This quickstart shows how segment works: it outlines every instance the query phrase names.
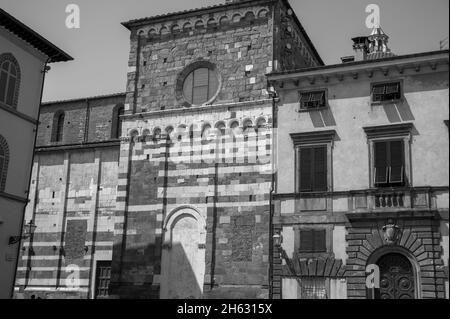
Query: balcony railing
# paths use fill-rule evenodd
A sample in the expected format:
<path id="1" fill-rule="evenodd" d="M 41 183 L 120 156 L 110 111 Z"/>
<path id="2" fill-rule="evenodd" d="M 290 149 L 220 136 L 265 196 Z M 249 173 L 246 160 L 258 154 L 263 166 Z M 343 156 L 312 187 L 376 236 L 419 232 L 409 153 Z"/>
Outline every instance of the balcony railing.
<path id="1" fill-rule="evenodd" d="M 427 210 L 431 209 L 435 206 L 433 200 L 433 190 L 430 188 L 394 188 L 390 189 L 372 189 L 364 191 L 352 191 L 349 203 L 349 211 L 351 212 L 399 210 L 423 209 Z"/>
<path id="2" fill-rule="evenodd" d="M 275 215 L 286 216 L 294 216 L 291 214 L 309 213 L 313 214 L 326 213 L 330 213 L 334 211 L 339 211 L 347 213 L 368 213 L 373 212 L 377 213 L 390 212 L 433 211 L 437 209 L 439 200 L 441 206 L 448 193 L 448 187 L 412 187 L 390 188 L 377 188 L 361 190 L 340 191 L 328 192 L 275 194 L 273 198 L 275 206 Z"/>
<path id="3" fill-rule="evenodd" d="M 392 193 L 387 193 L 375 194 L 374 198 L 375 206 L 376 209 L 389 208 L 405 208 L 405 193 L 403 192 L 390 192 Z"/>

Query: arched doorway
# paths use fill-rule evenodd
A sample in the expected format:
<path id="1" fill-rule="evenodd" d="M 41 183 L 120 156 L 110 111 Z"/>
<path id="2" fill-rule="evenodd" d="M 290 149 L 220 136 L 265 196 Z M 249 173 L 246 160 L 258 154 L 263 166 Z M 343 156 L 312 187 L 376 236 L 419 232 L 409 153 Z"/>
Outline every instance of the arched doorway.
<path id="1" fill-rule="evenodd" d="M 160 293 L 161 299 L 198 299 L 202 297 L 205 271 L 205 251 L 206 233 L 204 220 L 197 211 L 189 207 L 185 207 L 177 210 L 170 215 L 166 222 L 164 238 L 164 247 L 162 255 Z"/>
<path id="2" fill-rule="evenodd" d="M 380 290 L 378 296 L 381 299 L 416 299 L 416 286 L 414 270 L 413 266 L 407 257 L 399 253 L 394 252 L 392 253 L 388 253 L 382 256 L 378 259 L 377 264 L 380 270 Z"/>

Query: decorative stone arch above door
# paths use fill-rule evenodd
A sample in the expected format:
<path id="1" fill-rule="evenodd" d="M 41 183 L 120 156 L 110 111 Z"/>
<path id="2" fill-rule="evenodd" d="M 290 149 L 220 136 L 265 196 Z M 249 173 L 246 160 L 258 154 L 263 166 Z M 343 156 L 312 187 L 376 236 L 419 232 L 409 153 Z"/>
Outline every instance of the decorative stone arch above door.
<path id="1" fill-rule="evenodd" d="M 175 209 L 170 213 L 166 217 L 163 226 L 164 233 L 163 240 L 163 245 L 169 244 L 172 239 L 172 234 L 171 230 L 179 218 L 183 216 L 191 216 L 199 223 L 199 227 L 202 235 L 206 235 L 206 222 L 200 212 L 195 208 L 186 204 L 185 206 L 181 206 Z"/>
<path id="2" fill-rule="evenodd" d="M 348 297 L 358 299 L 367 298 L 366 283 L 366 266 L 388 253 L 398 253 L 407 257 L 415 269 L 416 283 L 416 298 L 436 298 L 444 293 L 445 289 L 444 284 L 435 283 L 435 279 L 445 277 L 443 261 L 441 255 L 441 246 L 435 242 L 439 240 L 439 229 L 432 216 L 424 216 L 420 218 L 391 218 L 373 218 L 369 219 L 359 218 L 351 219 L 351 223 L 347 228 L 347 246 L 346 250 L 348 257 L 346 271 L 346 277 L 352 277 L 352 281 L 348 283 Z"/>
<path id="3" fill-rule="evenodd" d="M 205 220 L 198 210 L 190 206 L 181 206 L 172 211 L 167 217 L 164 222 L 163 246 L 161 266 L 160 297 L 164 299 L 197 299 L 202 298 L 206 263 L 205 261 L 206 239 L 206 224 Z"/>
<path id="4" fill-rule="evenodd" d="M 384 290 L 386 288 L 384 285 L 384 281 L 389 282 L 391 278 L 384 278 L 385 264 L 387 262 L 392 262 L 392 268 L 398 268 L 398 275 L 404 277 L 405 282 L 408 281 L 408 285 L 411 285 L 410 289 L 405 288 L 405 296 L 411 294 L 412 299 L 421 299 L 421 284 L 420 267 L 414 255 L 408 250 L 400 246 L 383 246 L 374 251 L 367 261 L 367 265 L 373 264 L 378 266 L 380 270 L 380 290 Z M 404 273 L 410 271 L 411 278 L 407 278 L 408 276 Z M 403 280 L 399 280 L 397 284 L 401 285 Z M 385 299 L 382 295 L 378 297 Z M 408 263 L 410 265 L 404 265 L 404 263 Z M 411 269 L 404 269 L 409 267 Z"/>

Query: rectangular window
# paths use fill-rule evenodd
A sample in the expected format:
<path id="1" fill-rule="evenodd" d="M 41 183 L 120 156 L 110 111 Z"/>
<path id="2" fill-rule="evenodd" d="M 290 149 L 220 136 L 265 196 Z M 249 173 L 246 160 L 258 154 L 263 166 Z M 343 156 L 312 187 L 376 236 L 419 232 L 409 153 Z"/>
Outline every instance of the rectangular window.
<path id="1" fill-rule="evenodd" d="M 300 253 L 310 253 L 325 252 L 327 251 L 326 244 L 326 229 L 312 229 L 308 230 L 300 230 Z"/>
<path id="2" fill-rule="evenodd" d="M 397 140 L 393 141 L 374 142 L 374 182 L 375 186 L 382 187 L 405 186 L 405 180 L 404 142 L 401 140 Z"/>
<path id="3" fill-rule="evenodd" d="M 325 278 L 302 278 L 300 281 L 300 299 L 328 299 L 326 280 Z"/>
<path id="4" fill-rule="evenodd" d="M 327 145 L 322 146 L 306 147 L 300 148 L 300 192 L 314 192 L 327 191 L 328 180 L 327 175 Z"/>
<path id="5" fill-rule="evenodd" d="M 374 84 L 372 90 L 372 102 L 380 102 L 393 101 L 401 99 L 401 86 L 400 82 L 393 82 L 395 83 Z"/>
<path id="6" fill-rule="evenodd" d="M 308 92 L 300 93 L 300 108 L 303 110 L 322 108 L 326 106 L 326 92 L 324 91 L 316 91 L 314 92 Z"/>
<path id="7" fill-rule="evenodd" d="M 96 276 L 96 278 L 95 299 L 106 298 L 109 296 L 109 289 L 111 278 L 111 262 L 109 261 L 97 261 Z"/>

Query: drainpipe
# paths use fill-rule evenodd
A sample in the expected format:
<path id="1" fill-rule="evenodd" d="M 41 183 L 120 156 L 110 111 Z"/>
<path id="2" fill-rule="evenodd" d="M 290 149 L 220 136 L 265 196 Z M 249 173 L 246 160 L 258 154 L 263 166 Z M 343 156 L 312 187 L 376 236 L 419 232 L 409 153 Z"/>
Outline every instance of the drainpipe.
<path id="1" fill-rule="evenodd" d="M 271 184 L 269 204 L 270 211 L 269 224 L 269 299 L 273 299 L 273 233 L 274 235 L 273 226 L 274 209 L 273 204 L 273 197 L 275 190 L 275 179 L 276 175 L 275 170 L 275 156 L 276 152 L 275 147 L 276 143 L 275 138 L 275 130 L 277 121 L 276 118 L 277 113 L 276 110 L 277 105 L 276 104 L 277 97 L 275 91 L 272 94 L 272 154 L 271 158 L 272 162 L 272 169 Z"/>
<path id="2" fill-rule="evenodd" d="M 55 56 L 51 56 L 53 57 L 48 57 L 44 64 L 43 70 L 41 71 L 42 75 L 42 79 L 40 93 L 38 113 L 37 118 L 37 122 L 34 129 L 35 131 L 35 136 L 33 146 L 33 150 L 31 162 L 31 166 L 29 174 L 28 187 L 26 192 L 27 194 L 27 198 L 29 198 L 30 186 L 32 178 L 32 173 L 33 165 L 35 158 L 35 150 L 37 139 L 37 135 L 39 123 L 40 115 L 40 108 L 42 101 L 45 79 L 46 74 L 49 70 L 48 68 L 48 64 Z M 22 238 L 19 243 L 17 248 L 15 269 L 13 277 L 13 282 L 10 297 L 12 299 L 14 295 L 14 291 L 15 287 L 18 263 L 20 255 L 20 248 L 22 245 Z M 25 220 L 25 216 L 26 208 L 27 204 L 25 204 L 23 208 L 22 217 L 20 228 L 20 234 L 22 234 Z M 33 240 L 33 235 L 31 235 L 30 240 L 30 244 L 29 249 Z M 29 252 L 28 261 L 29 262 L 31 257 Z M 35 212 L 33 209 L 33 221 L 34 219 Z"/>
<path id="3" fill-rule="evenodd" d="M 89 128 L 90 114 L 90 108 L 89 99 L 85 99 L 86 106 L 86 110 L 85 125 L 84 134 L 83 143 L 87 143 L 88 141 Z"/>

